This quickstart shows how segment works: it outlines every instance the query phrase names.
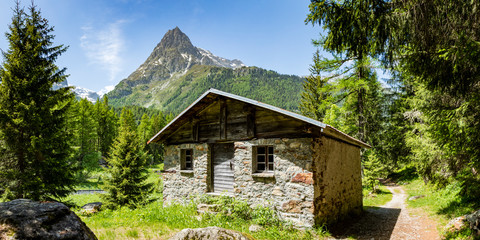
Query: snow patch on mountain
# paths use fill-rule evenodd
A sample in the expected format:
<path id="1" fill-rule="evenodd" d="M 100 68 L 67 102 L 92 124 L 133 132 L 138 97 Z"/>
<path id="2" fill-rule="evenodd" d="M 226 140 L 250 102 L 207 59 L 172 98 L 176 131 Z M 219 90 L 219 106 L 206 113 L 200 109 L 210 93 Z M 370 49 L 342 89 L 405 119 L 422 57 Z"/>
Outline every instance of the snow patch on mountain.
<path id="1" fill-rule="evenodd" d="M 64 81 L 60 83 L 57 83 L 53 84 L 52 88 L 53 90 L 57 90 L 61 88 L 67 87 L 69 86 L 74 88 L 72 90 L 77 98 L 78 99 L 85 98 L 93 103 L 95 103 L 97 99 L 99 99 L 104 96 L 103 95 L 112 90 L 113 90 L 114 86 L 107 86 L 98 93 L 92 90 L 76 86 L 70 85 L 69 85 L 67 80 Z"/>
<path id="2" fill-rule="evenodd" d="M 199 51 L 199 52 L 203 57 L 201 61 L 202 61 L 202 63 L 204 58 L 208 58 L 212 60 L 215 64 L 215 65 L 223 67 L 237 69 L 235 68 L 245 67 L 246 65 L 241 62 L 242 61 L 236 59 L 232 60 L 230 60 L 217 56 L 213 54 L 209 51 L 198 47 L 196 47 Z"/>
<path id="3" fill-rule="evenodd" d="M 93 103 L 95 103 L 97 99 L 101 98 L 101 96 L 97 93 L 96 92 L 89 89 L 84 88 L 75 86 L 73 90 L 77 98 L 84 98 Z"/>

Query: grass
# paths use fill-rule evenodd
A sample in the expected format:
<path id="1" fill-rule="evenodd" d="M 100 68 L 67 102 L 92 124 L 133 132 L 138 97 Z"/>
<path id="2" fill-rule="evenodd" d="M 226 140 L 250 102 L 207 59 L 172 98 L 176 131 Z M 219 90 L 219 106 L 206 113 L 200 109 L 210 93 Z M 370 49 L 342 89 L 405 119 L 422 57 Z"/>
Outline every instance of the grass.
<path id="1" fill-rule="evenodd" d="M 425 195 L 425 197 L 414 200 L 408 200 L 407 203 L 409 207 L 417 209 L 420 208 L 426 212 L 436 220 L 442 228 L 440 230 L 443 234 L 445 239 L 472 239 L 471 231 L 466 229 L 453 233 L 444 232 L 443 226 L 447 224 L 449 220 L 467 214 L 469 214 L 476 210 L 479 206 L 472 202 L 468 203 L 463 201 L 460 196 L 461 187 L 459 182 L 455 182 L 451 183 L 444 188 L 437 188 L 433 186 L 424 184 L 424 182 L 420 179 L 414 179 L 404 186 L 410 199 L 411 196 Z"/>
<path id="2" fill-rule="evenodd" d="M 392 194 L 385 186 L 381 185 L 376 193 L 371 193 L 369 189 L 363 189 L 363 202 L 364 208 L 373 207 L 377 207 L 381 206 L 392 200 L 393 195 Z"/>
<path id="3" fill-rule="evenodd" d="M 93 194 L 71 195 L 63 200 L 74 204 L 79 207 L 73 208 L 76 212 L 99 239 L 167 239 L 180 230 L 186 228 L 200 228 L 214 226 L 236 230 L 250 235 L 257 239 L 314 239 L 328 234 L 321 229 L 297 230 L 290 224 L 278 221 L 272 220 L 273 214 L 265 208 L 260 208 L 251 212 L 247 209 L 247 205 L 239 201 L 223 200 L 209 200 L 220 201 L 222 206 L 228 206 L 218 214 L 210 214 L 198 215 L 195 202 L 188 205 L 181 205 L 175 204 L 167 206 L 163 206 L 161 191 L 161 178 L 156 171 L 163 169 L 163 164 L 152 166 L 149 170 L 149 176 L 147 181 L 154 183 L 158 188 L 154 196 L 157 200 L 147 205 L 136 209 L 124 208 L 113 210 L 105 209 L 95 214 L 83 215 L 80 207 L 87 203 L 102 201 L 101 194 Z M 100 172 L 94 174 L 82 185 L 77 189 L 101 189 L 100 180 L 105 176 Z M 264 224 L 263 230 L 254 233 L 247 230 L 251 224 Z M 245 217 L 243 212 L 248 212 L 250 217 Z"/>
<path id="4" fill-rule="evenodd" d="M 460 183 L 456 182 L 448 185 L 444 188 L 438 189 L 429 185 L 425 185 L 423 181 L 419 179 L 417 179 L 404 186 L 410 198 L 412 196 L 425 195 L 425 197 L 414 200 L 408 201 L 407 202 L 410 207 L 417 208 L 422 208 L 432 215 L 440 216 L 444 222 L 452 218 L 471 213 L 475 210 L 473 203 L 464 203 L 459 196 L 460 190 Z"/>
<path id="5" fill-rule="evenodd" d="M 235 230 L 249 234 L 256 239 L 312 239 L 325 234 L 321 229 L 316 229 L 304 231 L 298 230 L 287 224 L 274 224 L 265 226 L 263 230 L 253 233 L 248 230 L 250 225 L 259 222 L 254 220 L 246 220 L 239 217 L 234 217 L 220 213 L 215 215 L 209 214 L 199 215 L 196 210 L 196 206 L 193 202 L 187 206 L 175 204 L 165 207 L 161 201 L 157 201 L 138 209 L 123 208 L 112 210 L 107 209 L 93 215 L 82 215 L 79 210 L 77 213 L 87 225 L 96 235 L 100 239 L 165 239 L 184 228 L 201 228 L 209 226 L 216 226 Z M 74 199 L 77 203 L 86 201 L 80 197 Z M 78 196 L 89 196 L 87 195 L 76 195 Z"/>

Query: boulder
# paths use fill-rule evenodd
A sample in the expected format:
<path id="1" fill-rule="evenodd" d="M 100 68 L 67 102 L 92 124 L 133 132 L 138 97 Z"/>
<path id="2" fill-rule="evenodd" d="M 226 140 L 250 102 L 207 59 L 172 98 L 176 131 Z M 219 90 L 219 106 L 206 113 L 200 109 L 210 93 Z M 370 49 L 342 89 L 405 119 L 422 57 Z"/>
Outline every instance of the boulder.
<path id="1" fill-rule="evenodd" d="M 466 215 L 465 217 L 465 221 L 468 222 L 469 226 L 476 234 L 480 236 L 480 210 L 478 210 L 470 214 Z"/>
<path id="2" fill-rule="evenodd" d="M 97 212 L 100 211 L 102 204 L 102 202 L 91 202 L 93 203 L 88 203 L 82 206 L 82 213 L 85 214 L 92 214 Z"/>
<path id="3" fill-rule="evenodd" d="M 234 240 L 254 240 L 254 238 L 233 230 L 226 229 L 217 227 L 208 227 L 206 228 L 188 229 L 184 229 L 173 236 L 168 240 L 208 240 L 213 239 Z"/>
<path id="4" fill-rule="evenodd" d="M 55 202 L 37 202 L 26 199 L 19 199 L 8 202 L 0 203 L 0 239 L 35 239 L 42 240 L 53 239 L 86 240 L 97 239 L 93 233 L 68 207 L 61 203 Z"/>
<path id="5" fill-rule="evenodd" d="M 449 221 L 445 227 L 445 230 L 451 232 L 453 232 L 461 230 L 465 225 L 465 216 L 462 216 L 458 217 Z"/>

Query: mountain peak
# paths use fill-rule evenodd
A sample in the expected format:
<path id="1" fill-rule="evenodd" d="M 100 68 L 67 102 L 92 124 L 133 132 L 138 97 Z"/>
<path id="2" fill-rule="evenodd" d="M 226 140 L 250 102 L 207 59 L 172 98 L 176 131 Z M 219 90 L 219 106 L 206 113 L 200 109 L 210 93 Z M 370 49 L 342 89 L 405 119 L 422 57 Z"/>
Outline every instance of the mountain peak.
<path id="1" fill-rule="evenodd" d="M 182 32 L 177 26 L 176 28 L 169 30 L 168 31 L 157 46 L 157 48 L 163 49 L 164 50 L 174 48 L 180 51 L 181 52 L 191 52 L 194 47 L 191 42 L 187 35 Z"/>
<path id="2" fill-rule="evenodd" d="M 217 56 L 206 50 L 193 46 L 188 36 L 177 27 L 175 27 L 166 33 L 150 55 L 142 65 L 125 80 L 124 84 L 131 86 L 135 86 L 139 84 L 146 84 L 155 81 L 161 81 L 169 79 L 174 75 L 179 76 L 184 74 L 191 68 L 196 65 L 206 65 L 222 67 L 234 69 L 246 66 L 239 60 L 230 60 Z"/>

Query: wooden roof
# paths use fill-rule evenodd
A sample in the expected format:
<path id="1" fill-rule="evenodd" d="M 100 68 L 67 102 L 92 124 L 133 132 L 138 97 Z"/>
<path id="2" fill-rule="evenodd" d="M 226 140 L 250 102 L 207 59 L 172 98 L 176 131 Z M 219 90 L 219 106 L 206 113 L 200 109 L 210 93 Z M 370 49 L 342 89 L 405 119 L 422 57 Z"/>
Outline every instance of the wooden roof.
<path id="1" fill-rule="evenodd" d="M 344 133 L 331 126 L 316 120 L 267 104 L 254 100 L 236 95 L 211 88 L 201 96 L 161 130 L 147 142 L 161 142 L 176 131 L 177 129 L 190 120 L 190 118 L 195 116 L 195 114 L 219 99 L 219 97 L 236 100 L 264 109 L 268 110 L 290 117 L 308 124 L 320 129 L 323 135 L 343 141 L 364 148 L 370 148 L 371 146 Z"/>

